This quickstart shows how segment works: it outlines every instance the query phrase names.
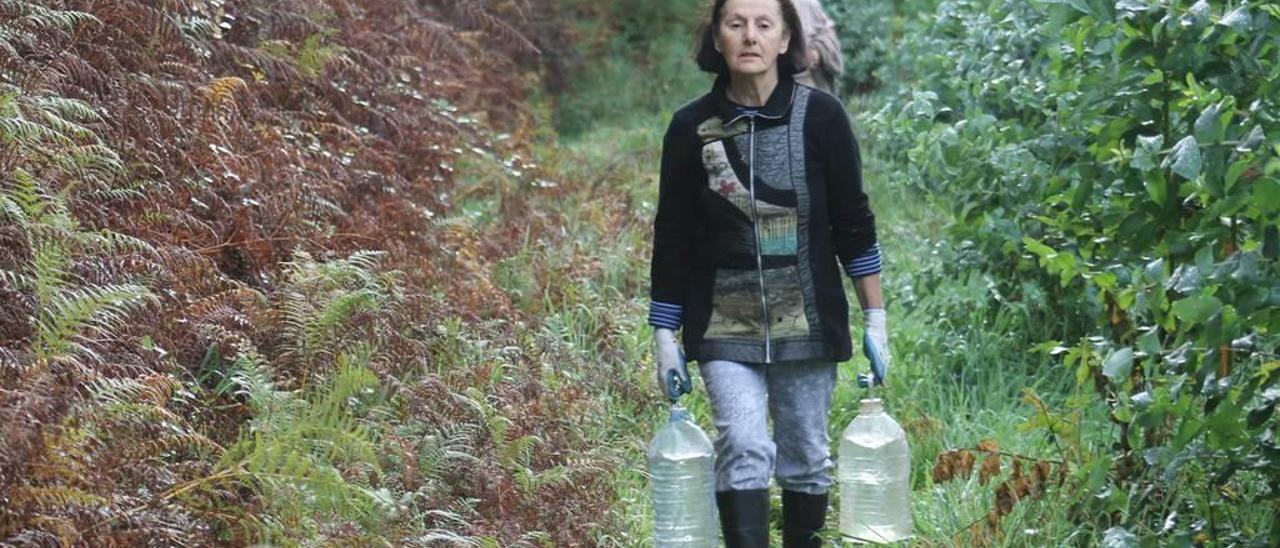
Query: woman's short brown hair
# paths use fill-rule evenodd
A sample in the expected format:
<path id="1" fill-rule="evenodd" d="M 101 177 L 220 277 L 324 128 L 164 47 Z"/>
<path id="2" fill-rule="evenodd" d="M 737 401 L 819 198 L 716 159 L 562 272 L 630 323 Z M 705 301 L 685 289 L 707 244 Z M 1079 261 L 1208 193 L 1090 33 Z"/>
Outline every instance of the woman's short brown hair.
<path id="1" fill-rule="evenodd" d="M 806 45 L 797 10 L 791 0 L 777 0 L 780 6 L 784 24 L 790 35 L 787 52 L 778 57 L 778 69 L 781 74 L 793 75 L 807 69 Z M 728 75 L 728 66 L 720 52 L 715 49 L 715 33 L 722 20 L 722 9 L 728 0 L 715 0 L 711 5 L 711 11 L 699 30 L 700 39 L 696 48 L 695 59 L 700 69 L 719 75 Z"/>

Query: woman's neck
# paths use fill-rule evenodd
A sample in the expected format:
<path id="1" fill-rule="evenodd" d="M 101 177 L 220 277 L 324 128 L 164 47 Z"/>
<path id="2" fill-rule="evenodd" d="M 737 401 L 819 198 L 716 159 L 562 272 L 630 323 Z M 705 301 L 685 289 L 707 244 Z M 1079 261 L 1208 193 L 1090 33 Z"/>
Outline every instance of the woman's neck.
<path id="1" fill-rule="evenodd" d="M 765 105 L 768 99 L 778 84 L 779 80 L 778 71 L 774 69 L 764 73 L 755 75 L 737 75 L 731 74 L 728 87 L 726 91 L 728 98 L 732 101 L 742 106 L 753 107 L 761 107 Z"/>

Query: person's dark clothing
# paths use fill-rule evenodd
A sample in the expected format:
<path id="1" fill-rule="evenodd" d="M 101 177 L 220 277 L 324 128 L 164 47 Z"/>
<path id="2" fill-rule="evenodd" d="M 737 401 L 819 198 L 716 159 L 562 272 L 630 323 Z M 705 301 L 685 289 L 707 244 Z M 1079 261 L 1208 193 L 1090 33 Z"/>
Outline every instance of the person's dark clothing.
<path id="1" fill-rule="evenodd" d="M 882 269 L 874 218 L 862 187 L 859 149 L 847 115 L 837 98 L 782 77 L 764 107 L 749 110 L 732 103 L 726 96 L 727 78 L 721 77 L 710 92 L 675 112 L 664 139 L 652 261 L 650 323 L 657 327 L 682 328 L 686 357 L 701 363 L 713 360 L 761 363 L 819 360 L 844 361 L 852 356 L 847 304 L 840 270 L 854 277 L 877 273 Z"/>

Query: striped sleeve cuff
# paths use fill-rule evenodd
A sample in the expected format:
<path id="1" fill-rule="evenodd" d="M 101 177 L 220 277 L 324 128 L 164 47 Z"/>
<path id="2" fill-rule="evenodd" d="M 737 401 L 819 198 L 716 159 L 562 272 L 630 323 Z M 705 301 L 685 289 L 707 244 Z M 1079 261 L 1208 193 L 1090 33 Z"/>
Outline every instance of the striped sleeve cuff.
<path id="1" fill-rule="evenodd" d="M 648 321 L 649 325 L 658 328 L 665 328 L 675 330 L 679 328 L 682 322 L 683 311 L 683 307 L 679 305 L 655 301 L 652 301 L 650 307 Z"/>
<path id="2" fill-rule="evenodd" d="M 880 273 L 883 268 L 883 261 L 879 244 L 877 243 L 861 255 L 848 262 L 845 266 L 845 272 L 851 278 L 856 278 Z"/>

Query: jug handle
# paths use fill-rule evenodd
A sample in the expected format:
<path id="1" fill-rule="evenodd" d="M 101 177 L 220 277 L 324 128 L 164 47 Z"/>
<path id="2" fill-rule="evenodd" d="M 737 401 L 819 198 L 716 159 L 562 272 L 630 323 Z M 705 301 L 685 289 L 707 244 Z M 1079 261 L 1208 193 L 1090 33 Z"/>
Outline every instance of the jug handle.
<path id="1" fill-rule="evenodd" d="M 692 389 L 690 380 L 688 379 L 687 374 L 683 377 L 675 369 L 667 371 L 666 388 L 668 397 L 671 403 L 676 403 L 681 395 L 690 393 Z"/>

